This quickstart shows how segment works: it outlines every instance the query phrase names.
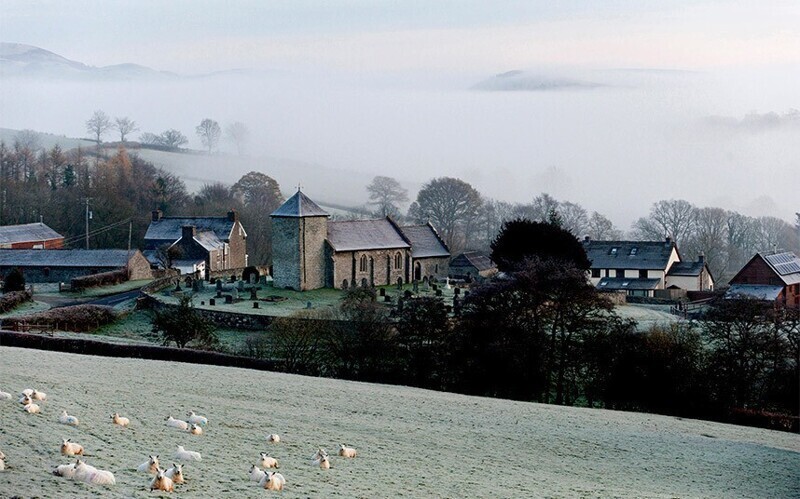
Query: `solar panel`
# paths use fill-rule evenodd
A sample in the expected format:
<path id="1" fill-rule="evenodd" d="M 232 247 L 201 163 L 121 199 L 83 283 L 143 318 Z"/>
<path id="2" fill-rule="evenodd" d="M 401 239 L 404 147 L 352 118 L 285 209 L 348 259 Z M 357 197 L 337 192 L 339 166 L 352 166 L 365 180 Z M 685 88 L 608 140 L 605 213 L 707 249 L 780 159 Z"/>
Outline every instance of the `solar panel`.
<path id="1" fill-rule="evenodd" d="M 800 264 L 794 261 L 790 261 L 790 262 L 778 264 L 774 264 L 775 268 L 780 275 L 785 275 L 800 272 Z"/>
<path id="2" fill-rule="evenodd" d="M 795 258 L 794 254 L 786 252 L 788 253 L 781 253 L 767 256 L 766 259 L 774 265 L 777 265 L 792 262 Z"/>

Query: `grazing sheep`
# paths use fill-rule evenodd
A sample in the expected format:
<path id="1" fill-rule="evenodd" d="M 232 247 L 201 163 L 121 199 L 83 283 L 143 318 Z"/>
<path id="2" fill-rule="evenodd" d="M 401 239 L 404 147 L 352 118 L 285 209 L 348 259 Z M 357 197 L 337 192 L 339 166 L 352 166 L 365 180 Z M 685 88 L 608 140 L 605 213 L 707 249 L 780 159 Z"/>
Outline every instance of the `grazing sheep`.
<path id="1" fill-rule="evenodd" d="M 320 469 L 326 470 L 330 469 L 330 463 L 329 459 L 327 455 L 322 455 L 312 463 L 315 465 L 319 465 Z"/>
<path id="2" fill-rule="evenodd" d="M 179 445 L 177 447 L 177 451 L 175 455 L 175 459 L 183 461 L 200 461 L 202 458 L 199 452 L 185 450 L 184 447 Z"/>
<path id="3" fill-rule="evenodd" d="M 79 422 L 78 418 L 74 416 L 68 415 L 67 411 L 64 409 L 58 419 L 59 423 L 69 425 L 78 426 Z"/>
<path id="4" fill-rule="evenodd" d="M 147 461 L 141 464 L 137 467 L 137 471 L 142 472 L 146 472 L 152 474 L 156 474 L 159 468 L 159 464 L 158 455 L 150 455 Z"/>
<path id="5" fill-rule="evenodd" d="M 24 406 L 24 409 L 27 413 L 32 414 L 36 414 L 40 413 L 40 406 L 34 403 L 31 403 Z"/>
<path id="6" fill-rule="evenodd" d="M 158 469 L 157 475 L 152 480 L 150 484 L 150 491 L 156 490 L 168 492 L 174 492 L 174 486 L 173 482 L 170 478 L 166 476 L 163 470 Z"/>
<path id="7" fill-rule="evenodd" d="M 207 425 L 208 421 L 206 417 L 197 414 L 193 411 L 189 411 L 187 422 L 197 424 L 203 426 Z"/>
<path id="8" fill-rule="evenodd" d="M 65 478 L 72 479 L 75 477 L 76 470 L 75 469 L 75 463 L 71 463 L 69 464 L 60 465 L 53 471 L 53 475 L 60 476 Z"/>
<path id="9" fill-rule="evenodd" d="M 259 466 L 264 469 L 275 468 L 279 467 L 277 459 L 271 457 L 266 453 L 261 452 L 260 457 Z"/>
<path id="10" fill-rule="evenodd" d="M 78 459 L 75 464 L 75 478 L 89 484 L 111 485 L 115 485 L 115 477 L 110 471 L 104 470 L 100 470 L 87 464 L 83 460 Z"/>
<path id="11" fill-rule="evenodd" d="M 166 420 L 166 426 L 177 428 L 182 430 L 186 430 L 189 428 L 189 424 L 186 421 L 175 419 L 170 415 Z"/>
<path id="12" fill-rule="evenodd" d="M 355 458 L 357 454 L 356 450 L 355 449 L 350 447 L 346 447 L 345 444 L 340 444 L 340 448 L 338 454 L 339 456 L 349 458 Z"/>
<path id="13" fill-rule="evenodd" d="M 37 391 L 35 388 L 30 395 L 34 400 L 42 401 L 46 401 L 47 397 L 47 394 L 43 392 Z"/>
<path id="14" fill-rule="evenodd" d="M 250 480 L 255 482 L 259 482 L 265 477 L 266 473 L 255 465 L 251 465 L 250 472 L 249 470 L 250 476 Z"/>
<path id="15" fill-rule="evenodd" d="M 71 442 L 71 439 L 64 439 L 61 445 L 60 450 L 61 454 L 66 456 L 70 456 L 84 455 L 84 450 L 83 446 L 77 443 Z"/>
<path id="16" fill-rule="evenodd" d="M 265 489 L 277 491 L 282 491 L 284 487 L 286 481 L 282 474 L 277 472 L 266 472 L 264 476 L 258 484 Z"/>
<path id="17" fill-rule="evenodd" d="M 203 430 L 199 425 L 195 424 L 191 424 L 191 425 L 188 431 L 192 434 L 195 435 L 201 435 L 203 434 Z"/>
<path id="18" fill-rule="evenodd" d="M 180 464 L 173 463 L 173 466 L 165 472 L 165 476 L 171 479 L 174 484 L 181 484 L 185 483 L 184 478 L 182 471 L 182 465 Z"/>
<path id="19" fill-rule="evenodd" d="M 280 441 L 280 436 L 277 434 L 271 434 L 267 436 L 267 441 L 271 443 L 279 443 Z"/>
<path id="20" fill-rule="evenodd" d="M 128 418 L 120 416 L 118 413 L 115 413 L 111 416 L 113 424 L 124 427 L 128 426 L 130 422 Z"/>
<path id="21" fill-rule="evenodd" d="M 12 395 L 10 393 L 6 392 L 4 392 L 0 390 L 0 400 L 10 400 L 12 399 Z"/>

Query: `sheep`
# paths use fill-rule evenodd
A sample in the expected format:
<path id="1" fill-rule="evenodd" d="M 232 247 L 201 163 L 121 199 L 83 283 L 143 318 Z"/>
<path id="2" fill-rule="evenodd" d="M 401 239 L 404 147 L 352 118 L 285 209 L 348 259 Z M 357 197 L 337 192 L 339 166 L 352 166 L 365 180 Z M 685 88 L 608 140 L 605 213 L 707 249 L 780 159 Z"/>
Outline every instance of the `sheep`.
<path id="1" fill-rule="evenodd" d="M 30 396 L 33 394 L 34 390 L 30 388 L 26 388 L 20 392 L 20 396 Z"/>
<path id="2" fill-rule="evenodd" d="M 59 423 L 69 425 L 78 426 L 79 422 L 78 418 L 74 416 L 68 415 L 67 411 L 64 409 L 58 419 Z"/>
<path id="3" fill-rule="evenodd" d="M 208 421 L 206 417 L 197 414 L 193 411 L 189 411 L 187 422 L 203 426 L 207 425 Z"/>
<path id="4" fill-rule="evenodd" d="M 279 467 L 277 459 L 271 457 L 266 453 L 261 452 L 260 457 L 259 466 L 264 469 L 275 468 Z"/>
<path id="5" fill-rule="evenodd" d="M 60 465 L 53 471 L 53 475 L 60 476 L 65 478 L 72 479 L 75 477 L 76 470 L 75 469 L 75 463 L 68 464 Z"/>
<path id="6" fill-rule="evenodd" d="M 165 472 L 165 476 L 171 479 L 174 484 L 182 484 L 185 482 L 184 477 L 182 471 L 182 465 L 180 464 L 173 463 L 173 466 Z"/>
<path id="7" fill-rule="evenodd" d="M 62 455 L 69 456 L 84 455 L 84 447 L 77 443 L 71 442 L 71 439 L 64 439 L 62 445 L 61 443 L 60 451 Z"/>
<path id="8" fill-rule="evenodd" d="M 355 458 L 357 454 L 357 451 L 353 448 L 344 446 L 346 445 L 344 444 L 340 444 L 340 448 L 338 454 L 340 456 L 348 458 Z"/>
<path id="9" fill-rule="evenodd" d="M 202 458 L 199 452 L 185 450 L 184 447 L 179 445 L 177 449 L 176 453 L 174 457 L 176 460 L 187 461 L 200 461 Z"/>
<path id="10" fill-rule="evenodd" d="M 195 424 L 191 424 L 190 428 L 186 431 L 194 435 L 201 435 L 203 434 L 203 430 L 199 425 Z"/>
<path id="11" fill-rule="evenodd" d="M 312 463 L 315 465 L 319 465 L 320 469 L 326 470 L 330 469 L 330 463 L 329 459 L 327 455 L 322 455 Z"/>
<path id="12" fill-rule="evenodd" d="M 282 491 L 284 487 L 286 481 L 282 474 L 277 472 L 266 472 L 264 476 L 258 484 L 265 489 L 277 491 Z"/>
<path id="13" fill-rule="evenodd" d="M 279 435 L 277 434 L 271 434 L 267 436 L 267 441 L 271 443 L 279 443 L 280 441 L 281 440 Z"/>
<path id="14" fill-rule="evenodd" d="M 28 395 L 26 394 L 22 394 L 18 401 L 21 405 L 28 405 L 32 403 L 33 403 L 33 399 Z"/>
<path id="15" fill-rule="evenodd" d="M 266 474 L 263 470 L 259 469 L 256 465 L 251 465 L 250 472 L 249 470 L 250 476 L 250 480 L 256 482 L 260 483 Z"/>
<path id="16" fill-rule="evenodd" d="M 156 477 L 153 478 L 150 484 L 150 491 L 156 490 L 168 492 L 174 492 L 174 486 L 173 482 L 170 478 L 165 475 L 164 471 L 159 468 Z"/>
<path id="17" fill-rule="evenodd" d="M 159 464 L 158 455 L 150 455 L 147 461 L 141 464 L 137 467 L 137 472 L 146 472 L 152 474 L 156 474 L 159 468 Z"/>
<path id="18" fill-rule="evenodd" d="M 75 465 L 75 478 L 89 484 L 115 485 L 115 477 L 110 471 L 104 470 L 100 470 L 87 464 L 78 458 Z"/>
<path id="19" fill-rule="evenodd" d="M 40 406 L 34 403 L 31 403 L 24 406 L 24 409 L 27 413 L 32 414 L 36 414 L 40 413 Z"/>
<path id="20" fill-rule="evenodd" d="M 42 401 L 46 401 L 47 397 L 47 394 L 43 392 L 37 391 L 35 388 L 30 395 L 34 400 Z"/>
<path id="21" fill-rule="evenodd" d="M 4 470 L 5 468 L 5 457 L 6 457 L 2 451 L 0 451 L 0 471 Z"/>
<path id="22" fill-rule="evenodd" d="M 322 458 L 321 457 L 325 456 L 329 456 L 324 448 L 318 448 L 318 449 L 315 454 L 312 455 L 311 458 L 313 461 L 317 461 Z"/>
<path id="23" fill-rule="evenodd" d="M 0 400 L 10 400 L 12 399 L 12 395 L 10 393 L 6 392 L 4 392 L 0 390 Z"/>
<path id="24" fill-rule="evenodd" d="M 130 422 L 128 418 L 120 416 L 118 413 L 115 413 L 111 416 L 113 424 L 123 427 L 127 427 L 128 426 Z"/>
<path id="25" fill-rule="evenodd" d="M 189 428 L 189 424 L 186 421 L 175 419 L 170 415 L 166 420 L 166 426 L 177 428 L 182 430 L 186 430 Z"/>

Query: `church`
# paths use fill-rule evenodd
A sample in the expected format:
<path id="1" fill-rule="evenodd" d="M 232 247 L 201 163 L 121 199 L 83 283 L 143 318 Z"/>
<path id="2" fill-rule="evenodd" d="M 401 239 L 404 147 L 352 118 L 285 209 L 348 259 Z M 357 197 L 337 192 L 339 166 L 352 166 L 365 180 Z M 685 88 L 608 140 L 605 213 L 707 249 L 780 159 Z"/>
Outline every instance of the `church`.
<path id="1" fill-rule="evenodd" d="M 415 281 L 423 282 L 448 275 L 449 249 L 430 223 L 423 225 L 400 226 L 389 217 L 373 220 L 330 221 L 330 215 L 299 190 L 271 215 L 273 228 L 272 247 L 273 269 L 273 286 L 301 290 L 311 290 L 325 287 L 343 289 L 359 286 L 375 286 L 403 284 Z"/>

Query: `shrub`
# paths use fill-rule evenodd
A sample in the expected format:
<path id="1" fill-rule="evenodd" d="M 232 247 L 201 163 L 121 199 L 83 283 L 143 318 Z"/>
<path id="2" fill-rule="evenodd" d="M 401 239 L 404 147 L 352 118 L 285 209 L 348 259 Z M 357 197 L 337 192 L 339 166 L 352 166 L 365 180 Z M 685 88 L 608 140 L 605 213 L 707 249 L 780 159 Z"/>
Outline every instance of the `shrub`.
<path id="1" fill-rule="evenodd" d="M 22 317 L 8 318 L 3 320 L 4 327 L 17 330 L 26 328 L 32 325 L 52 329 L 81 332 L 91 331 L 103 325 L 116 321 L 117 315 L 111 307 L 86 304 L 52 309 L 47 311 Z"/>
<path id="2" fill-rule="evenodd" d="M 128 273 L 126 269 L 120 269 L 113 271 L 105 272 L 91 275 L 74 278 L 71 281 L 71 288 L 74 290 L 80 290 L 93 287 L 118 284 L 128 280 Z"/>
<path id="3" fill-rule="evenodd" d="M 31 293 L 27 291 L 11 291 L 4 294 L 0 299 L 0 313 L 4 313 L 14 309 L 22 303 L 31 300 Z"/>
<path id="4" fill-rule="evenodd" d="M 152 322 L 152 333 L 159 336 L 165 346 L 173 342 L 180 348 L 184 348 L 189 343 L 193 341 L 203 348 L 211 348 L 217 346 L 219 341 L 212 324 L 204 320 L 194 309 L 191 303 L 191 297 L 182 295 L 178 307 L 169 307 L 155 313 Z"/>
<path id="5" fill-rule="evenodd" d="M 3 292 L 22 291 L 25 289 L 25 279 L 22 273 L 18 268 L 13 268 L 6 277 L 4 281 L 3 288 Z"/>

